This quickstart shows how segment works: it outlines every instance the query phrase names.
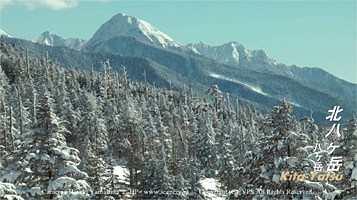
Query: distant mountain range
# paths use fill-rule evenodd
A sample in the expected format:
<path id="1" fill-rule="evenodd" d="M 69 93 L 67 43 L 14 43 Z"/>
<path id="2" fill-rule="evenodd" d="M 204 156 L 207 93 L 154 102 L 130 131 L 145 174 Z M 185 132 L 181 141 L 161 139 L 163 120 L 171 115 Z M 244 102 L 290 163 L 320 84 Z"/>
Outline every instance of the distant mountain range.
<path id="1" fill-rule="evenodd" d="M 236 42 L 231 42 L 218 46 L 210 46 L 202 43 L 196 44 L 188 44 L 186 47 L 203 56 L 214 60 L 218 62 L 240 68 L 247 69 L 270 74 L 283 75 L 294 79 L 306 81 L 334 93 L 350 98 L 356 98 L 356 84 L 353 84 L 338 78 L 331 74 L 319 68 L 299 67 L 295 65 L 288 66 L 284 64 L 278 63 L 273 59 L 263 50 L 248 50 L 242 45 Z"/>
<path id="2" fill-rule="evenodd" d="M 148 23 L 137 18 L 123 14 L 117 14 L 102 25 L 88 42 L 75 38 L 66 39 L 46 31 L 35 42 L 47 45 L 47 47 L 36 45 L 23 40 L 6 38 L 7 41 L 29 49 L 30 54 L 36 57 L 43 57 L 47 50 L 53 59 L 57 59 L 63 67 L 72 67 L 88 69 L 90 65 L 100 66 L 99 62 L 110 58 L 114 69 L 118 70 L 127 65 L 129 76 L 136 80 L 142 80 L 142 70 L 146 70 L 149 82 L 160 86 L 167 87 L 167 79 L 172 80 L 175 88 L 180 91 L 184 83 L 202 95 L 209 86 L 216 84 L 224 92 L 230 93 L 231 97 L 239 97 L 242 103 L 255 107 L 263 112 L 269 110 L 275 105 L 279 104 L 280 100 L 285 97 L 295 105 L 295 113 L 298 117 L 309 116 L 310 110 L 314 110 L 316 121 L 323 122 L 328 109 L 336 105 L 343 106 L 347 117 L 351 112 L 356 112 L 356 85 L 338 78 L 319 68 L 298 67 L 294 65 L 290 66 L 278 63 L 263 50 L 247 50 L 243 45 L 236 42 L 231 42 L 218 46 L 210 46 L 202 43 L 182 45 Z M 72 48 L 78 51 L 67 49 L 62 47 Z"/>
<path id="3" fill-rule="evenodd" d="M 86 41 L 82 39 L 76 38 L 64 38 L 55 34 L 50 33 L 52 32 L 47 31 L 43 33 L 38 37 L 39 38 L 33 40 L 33 42 L 50 46 L 62 46 L 72 48 L 78 50 L 86 43 Z"/>
<path id="4" fill-rule="evenodd" d="M 84 49 L 91 51 L 104 51 L 114 53 L 121 53 L 125 55 L 133 55 L 142 56 L 138 51 L 129 53 L 125 49 L 122 44 L 114 44 L 112 39 L 118 36 L 128 36 L 136 38 L 140 41 L 149 43 L 155 46 L 177 51 L 191 55 L 205 57 L 216 61 L 220 63 L 229 65 L 235 67 L 252 70 L 265 73 L 288 76 L 295 79 L 307 81 L 331 92 L 350 98 L 356 98 L 356 85 L 340 79 L 325 71 L 319 68 L 303 68 L 295 65 L 289 66 L 278 63 L 273 59 L 263 50 L 248 50 L 242 45 L 236 42 L 232 42 L 214 47 L 202 43 L 196 44 L 190 44 L 183 46 L 165 34 L 140 19 L 123 14 L 117 14 L 101 26 L 85 46 Z M 114 46 L 124 48 L 118 51 Z M 131 49 L 136 47 L 127 47 Z"/>

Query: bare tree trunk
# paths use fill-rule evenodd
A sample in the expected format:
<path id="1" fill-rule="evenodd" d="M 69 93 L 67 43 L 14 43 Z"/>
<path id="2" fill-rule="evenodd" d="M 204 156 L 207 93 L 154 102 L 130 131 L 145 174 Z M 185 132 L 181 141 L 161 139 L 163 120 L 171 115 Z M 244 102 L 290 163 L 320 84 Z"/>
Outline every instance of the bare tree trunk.
<path id="1" fill-rule="evenodd" d="M 183 98 L 183 104 L 186 105 L 186 92 L 185 83 L 183 86 L 183 92 L 182 90 Z"/>
<path id="2" fill-rule="evenodd" d="M 9 109 L 10 113 L 9 112 L 10 116 L 10 129 L 9 130 L 11 131 L 9 131 L 11 138 L 12 148 L 13 152 L 15 150 L 14 143 L 14 138 L 12 130 L 13 125 L 12 114 L 12 108 L 10 105 L 10 111 Z"/>
<path id="3" fill-rule="evenodd" d="M 115 189 L 115 185 L 114 178 L 115 180 L 114 172 L 114 168 L 112 165 L 111 170 L 111 188 L 113 192 Z"/>
<path id="4" fill-rule="evenodd" d="M 241 124 L 240 122 L 241 134 L 241 151 L 240 149 L 241 159 L 243 156 L 244 144 L 244 140 L 243 125 L 242 120 L 240 120 Z"/>
<path id="5" fill-rule="evenodd" d="M 172 94 L 173 96 L 172 91 L 172 85 L 171 80 L 168 80 L 169 84 L 169 102 L 173 101 L 172 100 Z"/>
<path id="6" fill-rule="evenodd" d="M 5 104 L 3 99 L 2 101 L 2 106 L 4 115 L 3 126 L 4 130 L 3 128 L 4 142 L 4 146 L 6 151 L 7 149 L 7 144 L 6 129 L 6 124 L 7 126 L 6 120 L 7 122 L 6 118 L 7 116 Z"/>
<path id="7" fill-rule="evenodd" d="M 4 126 L 5 125 L 3 132 L 4 138 L 4 143 L 5 151 L 7 148 L 7 144 L 6 131 L 6 127 L 5 129 L 6 126 L 4 122 Z"/>
<path id="8" fill-rule="evenodd" d="M 46 75 L 48 75 L 49 67 L 49 60 L 48 51 L 46 51 L 46 63 L 45 61 L 46 65 L 45 64 L 46 67 Z"/>
<path id="9" fill-rule="evenodd" d="M 97 156 L 97 127 L 95 130 L 94 144 L 94 150 Z"/>
<path id="10" fill-rule="evenodd" d="M 22 116 L 21 101 L 20 90 L 20 86 L 18 89 L 18 99 L 19 115 L 19 119 L 20 133 L 21 138 L 23 134 L 23 129 Z"/>
<path id="11" fill-rule="evenodd" d="M 239 110 L 238 97 L 236 100 L 236 119 L 238 122 L 239 116 Z"/>
<path id="12" fill-rule="evenodd" d="M 36 123 L 36 95 L 37 94 L 33 93 L 32 105 L 33 113 L 32 111 L 33 116 L 32 114 L 32 119 L 34 126 Z"/>
<path id="13" fill-rule="evenodd" d="M 52 172 L 53 171 L 49 170 L 49 181 L 51 181 L 52 177 Z M 51 199 L 55 198 L 54 197 L 54 195 L 51 191 L 50 198 Z"/>
<path id="14" fill-rule="evenodd" d="M 3 136 L 4 134 L 4 145 L 6 151 L 7 149 L 7 143 L 6 130 L 6 123 L 4 123 Z"/>
<path id="15" fill-rule="evenodd" d="M 129 173 L 129 178 L 130 186 L 133 187 L 134 187 L 134 167 L 133 154 L 132 150 L 130 150 L 129 154 L 129 158 L 128 165 L 129 171 L 130 175 Z"/>
<path id="16" fill-rule="evenodd" d="M 144 137 L 142 137 L 141 141 L 142 139 L 142 142 L 141 146 L 143 147 L 141 147 L 142 151 L 141 149 L 143 158 L 145 157 L 145 144 Z"/>
<path id="17" fill-rule="evenodd" d="M 122 73 L 123 81 L 124 85 L 126 85 L 127 81 L 127 76 L 126 69 L 124 66 L 123 69 Z"/>
<path id="18" fill-rule="evenodd" d="M 28 52 L 28 48 L 26 48 L 26 73 L 28 78 L 30 76 L 29 67 L 30 69 L 29 64 L 29 59 Z"/>
<path id="19" fill-rule="evenodd" d="M 91 90 L 94 90 L 94 75 L 93 64 L 91 67 Z"/>
<path id="20" fill-rule="evenodd" d="M 137 189 L 138 187 L 138 170 L 139 169 L 135 168 L 135 185 Z"/>
<path id="21" fill-rule="evenodd" d="M 228 171 L 228 175 L 227 180 L 228 178 L 227 183 L 227 191 L 228 193 L 231 189 L 231 176 L 230 171 Z M 228 170 L 228 165 L 226 160 L 225 165 L 227 166 L 226 170 L 227 168 Z"/>
<path id="22" fill-rule="evenodd" d="M 215 107 L 217 113 L 218 111 L 218 97 L 216 95 L 215 100 Z"/>
<path id="23" fill-rule="evenodd" d="M 231 118 L 231 111 L 230 98 L 229 93 L 227 93 L 227 100 L 228 114 L 230 120 Z"/>

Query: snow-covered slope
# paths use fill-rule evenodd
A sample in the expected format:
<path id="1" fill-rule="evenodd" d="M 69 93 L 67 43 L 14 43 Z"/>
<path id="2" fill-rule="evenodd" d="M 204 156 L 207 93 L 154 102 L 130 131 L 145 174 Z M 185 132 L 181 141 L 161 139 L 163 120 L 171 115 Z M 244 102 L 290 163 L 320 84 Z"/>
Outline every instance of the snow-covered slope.
<path id="1" fill-rule="evenodd" d="M 0 29 L 0 36 L 9 37 L 13 37 L 4 31 Z"/>
<path id="2" fill-rule="evenodd" d="M 168 60 L 168 54 L 172 55 L 172 50 L 191 56 L 211 59 L 217 62 L 231 66 L 233 71 L 237 68 L 247 69 L 268 74 L 281 75 L 297 80 L 306 81 L 321 88 L 345 97 L 355 99 L 356 89 L 355 85 L 347 82 L 336 77 L 319 68 L 300 67 L 293 65 L 287 65 L 278 63 L 263 50 L 248 50 L 243 45 L 236 42 L 231 42 L 218 46 L 212 46 L 201 43 L 183 46 L 164 33 L 155 28 L 148 23 L 137 18 L 120 13 L 114 16 L 100 27 L 89 41 L 83 46 L 82 50 L 89 52 L 98 52 L 119 53 L 125 55 L 145 57 L 154 61 L 164 66 L 171 66 L 175 69 L 178 65 L 174 63 L 179 60 Z M 190 78 L 192 73 L 188 73 Z M 222 75 L 222 73 L 216 73 Z"/>
<path id="3" fill-rule="evenodd" d="M 280 63 L 278 63 L 263 50 L 248 50 L 242 45 L 236 42 L 231 42 L 218 46 L 210 46 L 201 42 L 197 44 L 190 44 L 186 45 L 186 48 L 193 52 L 207 58 L 212 59 L 218 62 L 232 66 L 270 74 L 274 74 L 286 76 L 294 79 L 306 81 L 324 89 L 326 89 L 334 93 L 350 98 L 355 98 L 356 90 L 356 86 L 338 78 L 319 68 L 301 67 L 294 65 L 287 65 Z"/>
<path id="4" fill-rule="evenodd" d="M 135 17 L 119 13 L 103 24 L 101 26 L 96 32 L 93 36 L 87 43 L 90 44 L 117 36 L 129 36 L 157 45 L 161 47 L 167 48 L 175 50 L 178 50 L 183 47 L 181 44 L 175 41 L 170 37 L 154 27 L 148 23 Z"/>
<path id="5" fill-rule="evenodd" d="M 79 49 L 84 45 L 86 41 L 82 39 L 76 38 L 64 38 L 55 34 L 50 33 L 52 32 L 47 31 L 43 33 L 36 39 L 32 41 L 35 42 L 46 45 L 51 46 L 63 46 L 71 48 L 78 50 Z"/>
<path id="6" fill-rule="evenodd" d="M 123 166 L 115 166 L 114 169 L 114 174 L 118 175 L 118 178 L 121 183 L 129 184 L 126 179 L 125 177 L 129 172 L 127 168 Z"/>
<path id="7" fill-rule="evenodd" d="M 203 56 L 217 61 L 224 64 L 234 65 L 238 65 L 241 60 L 245 60 L 246 59 L 250 60 L 252 56 L 251 54 L 252 53 L 245 50 L 244 46 L 238 43 L 234 42 L 227 43 L 220 46 L 210 46 L 201 42 L 197 44 L 188 44 L 186 47 L 199 54 Z"/>
<path id="8" fill-rule="evenodd" d="M 268 96 L 268 94 L 262 91 L 259 87 L 250 85 L 251 84 L 247 84 L 237 80 L 223 76 L 218 74 L 212 73 L 210 73 L 210 77 L 211 76 L 218 79 L 226 80 L 228 81 L 237 83 L 242 85 L 248 88 L 253 91 L 261 94 L 264 95 Z"/>
<path id="9" fill-rule="evenodd" d="M 286 75 L 290 76 L 292 75 L 290 71 L 287 67 L 282 67 L 277 64 L 275 60 L 270 57 L 265 51 L 261 50 L 247 50 L 243 45 L 236 42 L 231 42 L 218 46 L 210 46 L 201 42 L 197 44 L 190 44 L 186 45 L 186 48 L 202 56 L 207 58 L 212 59 L 220 63 L 229 65 L 237 67 L 245 68 L 261 72 L 269 73 L 273 74 Z"/>
<path id="10" fill-rule="evenodd" d="M 226 195 L 225 192 L 220 189 L 219 190 L 218 184 L 219 186 L 219 181 L 216 179 L 211 178 L 207 178 L 199 181 L 203 188 L 202 189 L 202 193 L 206 199 L 217 200 L 224 200 Z"/>

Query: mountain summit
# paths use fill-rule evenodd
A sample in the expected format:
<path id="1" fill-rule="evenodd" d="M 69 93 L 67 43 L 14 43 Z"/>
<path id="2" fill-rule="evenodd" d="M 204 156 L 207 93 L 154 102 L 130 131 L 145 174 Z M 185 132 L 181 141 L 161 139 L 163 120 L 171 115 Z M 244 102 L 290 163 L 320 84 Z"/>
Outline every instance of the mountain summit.
<path id="1" fill-rule="evenodd" d="M 134 37 L 143 41 L 160 46 L 160 47 L 167 48 L 175 50 L 182 48 L 181 44 L 175 41 L 170 37 L 154 27 L 148 23 L 135 17 L 130 16 L 122 13 L 119 13 L 103 24 L 101 26 L 96 32 L 93 36 L 88 42 L 88 45 L 102 40 L 109 39 L 116 36 L 127 36 Z"/>
<path id="2" fill-rule="evenodd" d="M 55 34 L 54 34 L 49 31 L 47 31 L 43 33 L 36 39 L 32 41 L 34 42 L 50 46 L 63 46 L 75 49 L 77 50 L 81 48 L 86 41 L 82 39 L 76 38 L 64 38 Z"/>
<path id="3" fill-rule="evenodd" d="M 275 60 L 269 57 L 267 53 L 261 50 L 247 50 L 242 44 L 235 42 L 231 42 L 218 46 L 210 46 L 201 42 L 197 44 L 190 44 L 186 45 L 187 48 L 193 51 L 202 56 L 215 60 L 220 63 L 229 65 L 234 66 L 242 65 L 242 63 L 249 62 L 258 59 L 262 63 L 266 63 L 275 64 Z M 261 66 L 256 66 L 259 67 Z M 252 69 L 255 70 L 257 69 Z"/>
<path id="4" fill-rule="evenodd" d="M 207 58 L 212 59 L 220 63 L 229 65 L 234 67 L 238 67 L 252 70 L 265 73 L 281 75 L 292 77 L 294 76 L 290 70 L 288 66 L 283 65 L 279 64 L 272 58 L 263 50 L 249 50 L 245 48 L 242 44 L 235 42 L 231 42 L 218 46 L 211 46 L 201 42 L 197 44 L 190 44 L 186 45 L 186 48 L 202 56 Z"/>

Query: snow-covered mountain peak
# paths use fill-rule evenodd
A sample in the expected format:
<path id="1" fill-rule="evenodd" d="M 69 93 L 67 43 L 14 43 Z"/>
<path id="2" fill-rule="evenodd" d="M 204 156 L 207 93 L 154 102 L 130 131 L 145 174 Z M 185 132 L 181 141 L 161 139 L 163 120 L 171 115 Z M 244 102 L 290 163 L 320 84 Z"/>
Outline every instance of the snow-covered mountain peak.
<path id="1" fill-rule="evenodd" d="M 175 41 L 170 37 L 164 33 L 154 27 L 148 23 L 135 17 L 130 16 L 122 13 L 119 13 L 103 24 L 101 26 L 96 32 L 93 36 L 87 43 L 90 44 L 104 39 L 108 39 L 117 36 L 131 36 L 150 43 L 166 48 L 176 49 L 177 48 L 181 48 L 182 46 L 181 44 Z"/>
<path id="2" fill-rule="evenodd" d="M 4 31 L 0 29 L 0 36 L 8 37 L 12 38 L 10 37 L 13 37 Z"/>
<path id="3" fill-rule="evenodd" d="M 268 55 L 269 54 L 265 52 L 266 51 L 259 49 L 261 50 L 256 50 L 250 51 L 252 56 L 253 56 L 257 59 L 270 64 L 273 65 L 277 65 L 276 61 Z"/>
<path id="4" fill-rule="evenodd" d="M 45 32 L 41 34 L 43 35 L 51 35 L 53 34 L 49 31 L 45 31 Z"/>
<path id="5" fill-rule="evenodd" d="M 54 46 L 55 41 L 53 37 L 51 32 L 49 31 L 45 31 L 45 32 L 41 34 L 38 38 L 33 40 L 33 42 L 38 42 L 36 43 L 44 44 L 50 46 Z M 56 35 L 54 35 L 55 39 L 58 39 L 61 38 Z"/>
<path id="6" fill-rule="evenodd" d="M 79 49 L 84 45 L 86 41 L 82 39 L 76 38 L 64 38 L 55 34 L 54 34 L 49 31 L 45 31 L 45 32 L 41 34 L 38 38 L 33 40 L 33 42 L 34 42 L 50 46 L 63 46 L 75 49 Z"/>
<path id="7" fill-rule="evenodd" d="M 196 53 L 207 58 L 209 58 L 221 63 L 226 64 L 233 66 L 246 68 L 258 71 L 262 71 L 264 72 L 271 73 L 271 71 L 276 71 L 275 67 L 273 67 L 266 69 L 268 65 L 271 66 L 275 66 L 277 65 L 276 61 L 269 56 L 265 51 L 261 50 L 250 50 L 246 49 L 243 45 L 237 42 L 232 41 L 219 46 L 212 46 L 205 44 L 201 42 L 196 44 L 189 44 L 185 47 Z M 287 71 L 284 67 L 283 74 L 292 74 L 289 72 L 284 72 Z M 282 74 L 281 72 L 275 72 L 278 74 Z"/>
<path id="8" fill-rule="evenodd" d="M 185 47 L 205 57 L 210 58 L 219 62 L 222 63 L 231 65 L 236 66 L 244 60 L 248 60 L 252 57 L 251 52 L 245 49 L 244 46 L 239 43 L 235 42 L 231 42 L 218 46 L 212 46 L 199 42 L 201 43 L 193 44 L 189 44 Z"/>

